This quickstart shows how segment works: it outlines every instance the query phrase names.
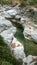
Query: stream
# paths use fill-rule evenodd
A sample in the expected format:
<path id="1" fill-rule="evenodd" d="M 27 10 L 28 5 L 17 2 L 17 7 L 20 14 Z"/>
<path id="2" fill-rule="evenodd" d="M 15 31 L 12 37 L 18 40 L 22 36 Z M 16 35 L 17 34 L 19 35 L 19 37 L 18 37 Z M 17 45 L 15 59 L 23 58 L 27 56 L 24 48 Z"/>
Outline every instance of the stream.
<path id="1" fill-rule="evenodd" d="M 0 20 L 1 22 L 0 22 L 0 35 L 3 36 L 5 42 L 7 42 L 7 44 L 10 48 L 11 49 L 11 52 L 14 51 L 14 56 L 19 60 L 19 58 L 22 58 L 20 59 L 21 61 L 25 63 L 26 61 L 27 65 L 34 65 L 35 62 L 30 64 L 30 61 L 32 61 L 32 57 L 35 57 L 36 58 L 37 57 L 37 37 L 36 36 L 37 35 L 37 24 L 35 24 L 33 23 L 34 18 L 32 18 L 33 16 L 31 17 L 31 15 L 33 13 L 33 10 L 32 10 L 30 8 L 29 9 L 27 7 L 23 8 L 23 11 L 22 8 L 18 7 L 19 6 L 11 7 L 11 6 L 9 6 L 7 7 L 7 6 L 3 6 L 4 7 L 0 6 Z M 34 34 L 35 34 L 36 31 L 36 35 L 33 35 L 33 32 L 34 32 Z M 25 54 L 27 55 L 25 56 Z M 31 18 L 32 18 L 32 21 Z M 28 11 L 28 10 L 30 10 Z M 24 13 L 24 12 L 26 12 Z M 30 14 L 28 15 L 28 14 Z M 34 31 L 34 30 L 36 30 Z M 13 46 L 11 47 L 11 46 Z M 23 59 L 21 60 L 21 59 Z M 27 59 L 29 59 L 27 60 Z M 19 10 L 20 9 L 20 10 Z M 30 12 L 31 12 L 31 13 Z M 30 17 L 29 16 L 30 16 Z M 37 19 L 37 18 L 36 18 Z M 28 38 L 28 39 L 27 38 Z M 36 41 L 36 42 L 35 42 Z M 23 61 L 22 60 L 23 60 Z M 24 64 L 23 65 L 24 65 Z"/>

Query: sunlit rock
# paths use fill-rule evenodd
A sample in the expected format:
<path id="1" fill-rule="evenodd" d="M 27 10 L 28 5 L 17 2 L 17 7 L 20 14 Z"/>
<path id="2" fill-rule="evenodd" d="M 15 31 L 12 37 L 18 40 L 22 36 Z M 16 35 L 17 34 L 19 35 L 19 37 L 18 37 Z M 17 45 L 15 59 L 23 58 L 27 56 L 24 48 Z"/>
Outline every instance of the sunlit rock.
<path id="1" fill-rule="evenodd" d="M 37 29 L 31 32 L 31 36 L 33 39 L 33 41 L 34 39 L 36 43 L 37 41 Z"/>
<path id="2" fill-rule="evenodd" d="M 21 23 L 24 29 L 26 27 L 24 26 L 28 26 L 26 25 L 28 22 L 32 22 L 31 21 L 28 17 L 24 16 L 22 17 L 21 18 Z"/>
<path id="3" fill-rule="evenodd" d="M 0 7 L 0 13 L 1 11 L 0 18 L 0 36 L 1 34 L 4 39 L 6 43 L 7 41 L 7 46 L 8 44 L 11 51 L 14 55 L 16 58 L 17 60 L 18 58 L 19 62 L 23 61 L 23 64 L 24 65 L 24 63 L 27 63 L 27 65 L 34 65 L 35 61 L 33 63 L 33 56 L 31 55 L 30 54 L 27 58 L 24 51 L 24 45 L 23 47 L 22 43 L 19 42 L 14 36 L 14 35 L 16 32 L 16 27 L 13 26 L 11 22 L 5 19 L 5 17 L 10 18 L 12 18 L 13 23 L 14 22 L 18 22 L 16 23 L 20 22 L 18 23 L 22 25 L 24 30 L 23 33 L 25 38 L 30 40 L 31 39 L 32 39 L 37 42 L 37 23 L 35 24 L 33 20 L 34 20 L 35 17 L 37 19 L 37 12 L 36 9 L 32 8 L 33 9 L 29 8 L 22 8 L 24 9 L 20 8 L 19 10 L 18 4 L 17 6 L 10 8 L 9 6 L 9 8 L 6 6 Z M 35 13 L 35 11 L 36 11 L 36 12 Z M 14 18 L 14 19 L 13 20 L 13 18 Z M 36 16 L 35 16 L 35 15 L 36 15 Z"/>
<path id="4" fill-rule="evenodd" d="M 26 61 L 27 65 L 34 65 L 37 61 L 37 56 L 28 55 L 26 59 Z"/>
<path id="5" fill-rule="evenodd" d="M 13 18 L 5 11 L 4 10 L 1 14 L 2 16 L 8 18 Z"/>
<path id="6" fill-rule="evenodd" d="M 0 22 L 1 20 L 0 25 L 0 35 L 2 35 L 2 37 L 3 37 L 5 41 L 10 43 L 12 39 L 12 38 L 16 32 L 16 27 L 13 26 L 11 22 L 5 19 L 4 17 L 0 16 Z"/>
<path id="7" fill-rule="evenodd" d="M 5 31 L 1 32 L 2 37 L 3 35 L 4 40 L 8 42 L 9 43 L 11 43 L 12 39 L 12 38 L 14 35 L 16 31 L 16 28 L 12 27 L 12 28 L 7 29 L 9 30 L 3 30 Z"/>
<path id="8" fill-rule="evenodd" d="M 25 25 L 23 33 L 25 38 L 30 39 L 31 39 L 37 42 L 37 24 L 31 23 L 29 24 L 27 24 Z"/>
<path id="9" fill-rule="evenodd" d="M 13 50 L 13 53 L 16 58 L 16 59 L 20 60 L 21 59 L 24 64 L 23 59 L 26 59 L 26 56 L 24 52 L 24 48 L 22 44 L 14 37 L 12 40 L 11 44 L 10 45 L 11 53 Z"/>
<path id="10" fill-rule="evenodd" d="M 32 32 L 34 28 L 32 26 L 28 25 L 26 25 L 24 29 L 24 32 L 23 33 L 25 38 L 30 39 L 31 39 L 31 32 Z"/>
<path id="11" fill-rule="evenodd" d="M 14 50 L 14 54 L 17 59 L 21 58 L 22 60 L 25 56 L 24 52 L 24 48 L 22 44 L 15 38 L 13 38 L 13 40 L 11 44 L 10 43 L 11 50 Z"/>
<path id="12" fill-rule="evenodd" d="M 0 33 L 4 30 L 5 30 L 12 26 L 11 22 L 5 19 L 4 17 L 0 16 L 0 22 L 1 20 L 0 25 Z"/>
<path id="13" fill-rule="evenodd" d="M 20 21 L 21 17 L 20 15 L 16 15 L 15 18 L 15 19 Z"/>
<path id="14" fill-rule="evenodd" d="M 6 12 L 11 15 L 16 15 L 17 13 L 18 12 L 14 9 L 12 9 Z"/>

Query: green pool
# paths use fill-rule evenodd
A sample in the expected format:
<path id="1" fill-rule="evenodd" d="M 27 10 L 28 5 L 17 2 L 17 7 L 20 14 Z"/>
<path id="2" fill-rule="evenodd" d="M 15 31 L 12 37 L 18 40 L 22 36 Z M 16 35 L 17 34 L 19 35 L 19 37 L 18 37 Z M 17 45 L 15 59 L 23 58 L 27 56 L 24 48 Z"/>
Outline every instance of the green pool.
<path id="1" fill-rule="evenodd" d="M 25 50 L 26 55 L 36 55 L 37 57 L 37 44 L 35 44 L 35 42 L 25 39 L 23 35 L 23 29 L 21 28 L 17 28 L 17 32 L 16 32 L 15 36 L 24 46 L 24 50 L 25 48 L 24 52 Z"/>

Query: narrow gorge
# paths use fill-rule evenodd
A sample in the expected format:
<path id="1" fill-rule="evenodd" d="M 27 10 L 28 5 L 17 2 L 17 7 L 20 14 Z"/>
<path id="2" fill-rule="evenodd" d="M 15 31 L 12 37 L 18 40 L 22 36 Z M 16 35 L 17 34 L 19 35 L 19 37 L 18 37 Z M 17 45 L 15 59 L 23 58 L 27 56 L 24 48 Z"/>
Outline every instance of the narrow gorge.
<path id="1" fill-rule="evenodd" d="M 18 63 L 14 65 L 37 65 L 37 7 L 31 6 L 27 5 L 29 6 L 21 6 L 21 4 L 19 3 L 13 6 L 14 5 L 3 5 L 3 7 L 0 3 L 0 37 L 2 36 L 4 41 L 8 48 L 9 50 L 10 48 L 10 51 L 11 55 L 15 57 L 18 62 L 15 63 Z M 1 45 L 2 45 L 0 41 L 0 47 L 1 49 Z M 1 38 L 0 39 L 1 42 Z M 1 63 L 0 65 L 2 65 Z M 15 1 L 15 3 L 16 3 L 16 2 Z M 2 53 L 2 55 L 3 55 L 3 54 Z M 15 60 L 14 59 L 14 61 L 15 61 Z M 11 65 L 11 64 L 10 63 L 10 65 Z"/>

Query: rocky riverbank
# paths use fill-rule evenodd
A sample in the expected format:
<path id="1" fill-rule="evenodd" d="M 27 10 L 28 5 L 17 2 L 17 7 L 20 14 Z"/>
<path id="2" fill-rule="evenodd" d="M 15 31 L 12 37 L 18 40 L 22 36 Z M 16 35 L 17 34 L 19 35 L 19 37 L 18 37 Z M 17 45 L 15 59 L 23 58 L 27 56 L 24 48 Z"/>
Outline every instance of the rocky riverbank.
<path id="1" fill-rule="evenodd" d="M 15 36 L 14 36 L 17 31 L 17 27 L 21 29 L 21 26 L 23 27 L 24 31 L 22 31 L 22 32 L 25 38 L 29 40 L 32 40 L 35 41 L 37 43 L 37 8 L 34 8 L 34 7 L 33 8 L 32 7 L 31 8 L 26 6 L 26 7 L 24 7 L 22 8 L 22 7 L 20 7 L 18 4 L 17 6 L 14 7 L 8 6 L 5 5 L 5 6 L 2 6 L 0 5 L 0 8 L 1 10 L 0 10 L 0 35 L 3 37 L 8 46 L 10 47 L 11 53 L 12 53 L 13 50 L 14 56 L 16 57 L 16 59 L 21 60 L 23 63 L 22 64 L 24 65 L 24 63 L 27 63 L 27 65 L 34 65 L 35 62 L 37 61 L 33 61 L 33 59 L 31 59 L 35 57 L 36 58 L 37 56 L 32 56 L 32 55 L 30 55 L 27 58 L 25 52 L 24 52 L 24 47 L 23 44 L 20 41 L 19 42 L 17 38 L 15 38 Z M 13 25 L 13 23 L 15 24 L 15 23 L 17 23 L 15 28 L 15 25 Z M 31 61 L 33 61 L 33 63 L 30 63 Z M 19 27 L 18 27 L 18 24 L 19 24 Z M 9 20 L 11 20 L 9 21 Z M 20 25 L 22 25 L 20 26 Z M 29 59 L 27 60 L 27 59 Z M 7 19 L 8 19 L 8 20 Z M 36 22 L 36 23 L 35 22 Z M 28 43 L 27 43 L 28 44 Z M 31 43 L 32 44 L 32 43 Z M 37 46 L 37 45 L 36 45 Z M 32 46 L 31 47 L 32 47 Z M 37 50 L 37 49 L 36 49 Z M 35 52 L 35 51 L 34 51 Z M 30 60 L 30 61 L 29 61 Z"/>

